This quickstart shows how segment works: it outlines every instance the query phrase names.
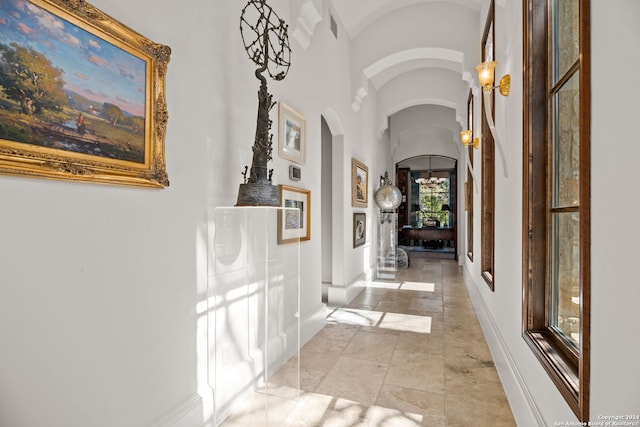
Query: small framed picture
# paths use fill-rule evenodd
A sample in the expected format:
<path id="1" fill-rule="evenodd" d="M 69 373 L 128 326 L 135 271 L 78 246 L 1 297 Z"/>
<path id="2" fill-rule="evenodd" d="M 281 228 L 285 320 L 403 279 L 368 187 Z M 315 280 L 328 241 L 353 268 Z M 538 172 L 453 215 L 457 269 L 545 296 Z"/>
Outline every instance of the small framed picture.
<path id="1" fill-rule="evenodd" d="M 280 157 L 291 161 L 298 164 L 303 165 L 305 161 L 306 139 L 306 121 L 304 117 L 287 105 L 281 102 L 279 105 L 279 138 L 278 151 Z"/>
<path id="2" fill-rule="evenodd" d="M 290 164 L 289 167 L 289 178 L 292 180 L 297 181 L 301 180 L 301 168 L 297 166 Z"/>
<path id="3" fill-rule="evenodd" d="M 368 201 L 368 167 L 354 158 L 352 160 L 352 207 L 367 207 Z"/>
<path id="4" fill-rule="evenodd" d="M 364 245 L 366 241 L 366 213 L 353 213 L 353 247 L 355 248 Z"/>
<path id="5" fill-rule="evenodd" d="M 280 195 L 281 207 L 286 208 L 279 211 L 278 216 L 278 243 L 282 244 L 300 241 L 310 240 L 310 221 L 311 217 L 310 202 L 310 190 L 307 190 L 286 185 L 279 185 Z"/>

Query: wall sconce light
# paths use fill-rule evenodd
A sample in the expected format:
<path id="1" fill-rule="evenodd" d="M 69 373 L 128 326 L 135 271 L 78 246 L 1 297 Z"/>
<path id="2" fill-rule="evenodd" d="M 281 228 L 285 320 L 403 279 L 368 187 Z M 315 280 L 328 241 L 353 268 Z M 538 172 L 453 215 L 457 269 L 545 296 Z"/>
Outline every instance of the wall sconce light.
<path id="1" fill-rule="evenodd" d="M 489 128 L 493 136 L 500 153 L 503 166 L 504 176 L 508 177 L 506 158 L 502 144 L 498 136 L 493 119 L 491 91 L 498 87 L 501 95 L 508 96 L 510 91 L 510 75 L 506 74 L 501 78 L 498 86 L 493 86 L 494 80 L 494 74 L 497 61 L 486 61 L 475 67 L 478 74 L 479 83 L 483 90 L 483 96 L 485 115 Z"/>
<path id="2" fill-rule="evenodd" d="M 473 145 L 474 148 L 477 149 L 479 148 L 479 138 L 477 137 L 472 140 L 472 131 L 470 130 L 464 130 L 460 132 L 462 144 L 465 146 Z"/>
<path id="3" fill-rule="evenodd" d="M 498 62 L 494 61 L 486 61 L 475 67 L 478 74 L 480 86 L 482 87 L 484 92 L 491 92 L 494 88 L 499 88 L 499 92 L 504 96 L 508 96 L 510 91 L 510 75 L 506 74 L 501 78 L 498 86 L 493 87 L 495 68 Z"/>

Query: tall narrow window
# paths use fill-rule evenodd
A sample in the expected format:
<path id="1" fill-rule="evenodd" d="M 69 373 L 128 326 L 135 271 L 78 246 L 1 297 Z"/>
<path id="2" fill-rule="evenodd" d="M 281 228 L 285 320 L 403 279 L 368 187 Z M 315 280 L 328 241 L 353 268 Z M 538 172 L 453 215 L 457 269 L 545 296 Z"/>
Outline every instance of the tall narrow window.
<path id="1" fill-rule="evenodd" d="M 523 187 L 523 234 L 524 337 L 580 421 L 588 421 L 589 392 L 590 242 L 590 87 L 589 0 L 525 0 L 525 10 L 529 11 L 525 21 L 524 130 Z"/>
<path id="2" fill-rule="evenodd" d="M 469 165 L 467 168 L 467 175 L 465 201 L 467 209 L 467 255 L 472 262 L 473 260 L 473 246 L 474 242 L 473 235 L 473 211 L 474 213 L 473 206 L 474 201 L 473 196 L 473 187 L 474 185 L 472 172 L 469 167 L 473 167 L 474 153 L 473 143 L 468 146 Z M 473 109 L 474 107 L 472 90 L 469 91 L 467 106 L 467 130 L 472 130 L 471 141 L 474 139 L 473 124 L 474 113 Z"/>
<path id="3" fill-rule="evenodd" d="M 494 281 L 495 277 L 494 266 L 494 233 L 495 221 L 494 217 L 495 203 L 495 153 L 494 140 L 486 120 L 485 107 L 482 102 L 482 189 L 481 210 L 482 214 L 481 227 L 481 264 L 482 276 L 490 288 L 494 291 Z M 483 62 L 495 60 L 494 45 L 494 29 L 495 5 L 493 0 L 490 5 L 482 42 L 482 58 Z M 495 97 L 495 90 L 490 96 Z M 495 100 L 490 104 L 495 106 Z"/>

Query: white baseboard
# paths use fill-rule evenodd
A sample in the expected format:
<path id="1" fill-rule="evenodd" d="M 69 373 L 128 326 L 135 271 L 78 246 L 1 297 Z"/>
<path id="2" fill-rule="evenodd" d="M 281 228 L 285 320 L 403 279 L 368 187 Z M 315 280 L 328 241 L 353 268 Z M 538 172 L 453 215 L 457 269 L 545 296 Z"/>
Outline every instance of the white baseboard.
<path id="1" fill-rule="evenodd" d="M 202 398 L 198 393 L 194 393 L 155 422 L 149 425 L 149 427 L 200 427 L 204 425 L 203 418 Z"/>
<path id="2" fill-rule="evenodd" d="M 363 273 L 350 283 L 345 286 L 339 286 L 329 285 L 328 290 L 328 304 L 331 306 L 343 306 L 349 304 L 367 285 L 371 280 L 370 274 Z"/>
<path id="3" fill-rule="evenodd" d="M 465 264 L 464 271 L 464 281 L 492 355 L 498 373 L 502 383 L 514 417 L 518 426 L 545 426 L 545 421 L 533 398 L 503 337 L 479 292 Z"/>
<path id="4" fill-rule="evenodd" d="M 301 317 L 300 336 L 300 344 L 301 348 L 305 344 L 325 326 L 327 314 L 326 304 L 320 303 Z"/>

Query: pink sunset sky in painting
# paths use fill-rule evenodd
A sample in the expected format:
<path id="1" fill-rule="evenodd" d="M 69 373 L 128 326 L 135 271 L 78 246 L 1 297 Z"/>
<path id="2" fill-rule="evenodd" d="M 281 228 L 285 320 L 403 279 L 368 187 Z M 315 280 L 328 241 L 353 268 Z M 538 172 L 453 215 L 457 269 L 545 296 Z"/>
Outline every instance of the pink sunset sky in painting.
<path id="1" fill-rule="evenodd" d="M 9 45 L 13 43 L 30 48 L 42 53 L 58 68 L 64 70 L 65 89 L 75 92 L 96 103 L 95 108 L 100 109 L 105 102 L 116 105 L 129 114 L 145 117 L 146 62 L 124 50 L 37 6 L 23 0 L 11 0 L 0 3 L 0 42 Z"/>

